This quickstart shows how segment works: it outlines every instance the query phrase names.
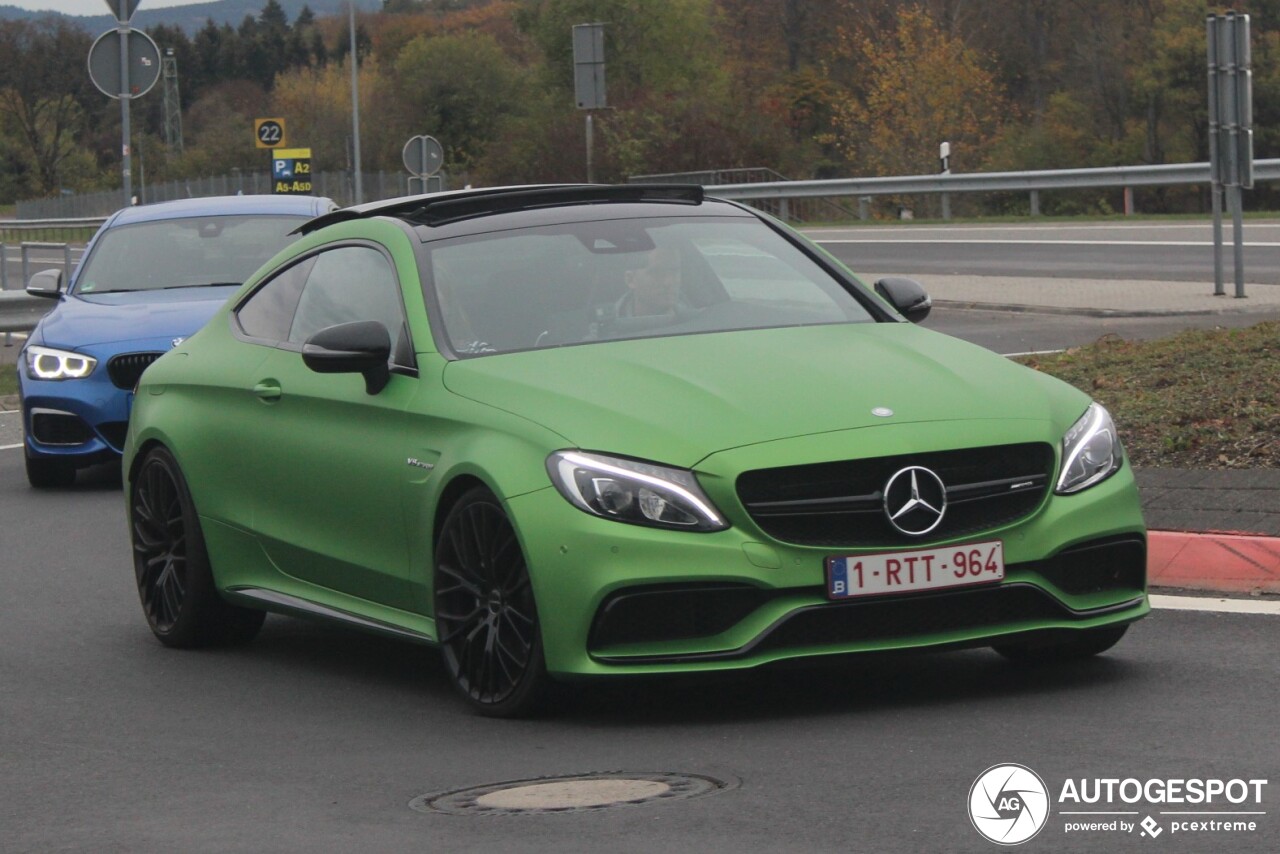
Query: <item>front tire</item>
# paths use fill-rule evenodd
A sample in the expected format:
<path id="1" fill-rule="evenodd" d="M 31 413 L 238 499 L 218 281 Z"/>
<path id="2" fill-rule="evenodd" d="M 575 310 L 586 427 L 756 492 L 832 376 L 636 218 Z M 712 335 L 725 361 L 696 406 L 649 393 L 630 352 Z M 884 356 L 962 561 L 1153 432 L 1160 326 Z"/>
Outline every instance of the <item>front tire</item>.
<path id="1" fill-rule="evenodd" d="M 70 461 L 55 457 L 33 457 L 28 450 L 25 456 L 26 474 L 30 486 L 37 489 L 64 488 L 72 485 L 76 477 L 76 467 Z"/>
<path id="2" fill-rule="evenodd" d="M 491 717 L 520 717 L 536 711 L 546 696 L 549 681 L 544 662 L 539 621 L 527 565 L 516 534 L 500 503 L 486 488 L 476 487 L 465 494 L 446 516 L 435 549 L 434 585 L 435 625 L 446 668 L 456 689 L 476 712 Z"/>
<path id="3" fill-rule="evenodd" d="M 263 611 L 238 607 L 224 601 L 216 590 L 199 520 L 188 487 L 175 458 L 163 447 L 156 447 L 147 453 L 132 483 L 129 504 L 136 579 L 143 611 L 155 636 L 165 645 L 181 649 L 249 641 L 258 633 L 266 616 Z"/>
<path id="4" fill-rule="evenodd" d="M 1031 642 L 992 646 L 995 651 L 1015 663 L 1032 665 L 1058 663 L 1083 659 L 1095 656 L 1112 648 L 1126 633 L 1128 625 L 1079 631 L 1078 636 L 1065 641 L 1042 643 Z"/>

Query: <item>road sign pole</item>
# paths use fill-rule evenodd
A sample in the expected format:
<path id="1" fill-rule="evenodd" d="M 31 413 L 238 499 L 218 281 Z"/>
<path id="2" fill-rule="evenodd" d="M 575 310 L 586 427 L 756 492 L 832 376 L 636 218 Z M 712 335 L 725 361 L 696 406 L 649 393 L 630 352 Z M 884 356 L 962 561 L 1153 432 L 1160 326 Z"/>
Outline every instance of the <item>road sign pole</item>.
<path id="1" fill-rule="evenodd" d="M 120 19 L 120 62 L 121 90 L 120 96 L 122 132 L 122 170 L 124 201 L 124 206 L 128 207 L 132 203 L 131 146 L 129 66 L 129 32 L 127 0 L 120 0 L 119 7 Z"/>
<path id="2" fill-rule="evenodd" d="M 593 147 L 593 116 L 592 112 L 588 110 L 586 114 L 586 177 L 587 183 L 594 183 Z"/>
<path id="3" fill-rule="evenodd" d="M 1217 15 L 1208 15 L 1207 21 L 1208 110 L 1211 200 L 1213 221 L 1213 253 L 1215 285 L 1214 296 L 1225 296 L 1223 254 L 1223 177 L 1225 173 L 1222 162 L 1222 153 L 1219 148 L 1219 134 L 1222 119 L 1218 97 L 1219 78 L 1218 33 L 1219 21 Z"/>

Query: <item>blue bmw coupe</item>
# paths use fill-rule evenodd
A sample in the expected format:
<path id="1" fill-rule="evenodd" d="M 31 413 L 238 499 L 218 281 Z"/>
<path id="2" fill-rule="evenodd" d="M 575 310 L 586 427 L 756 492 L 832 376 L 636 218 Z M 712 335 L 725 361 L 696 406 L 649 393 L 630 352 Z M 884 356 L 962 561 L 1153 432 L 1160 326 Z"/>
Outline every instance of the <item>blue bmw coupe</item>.
<path id="1" fill-rule="evenodd" d="M 25 434 L 26 472 L 33 488 L 71 485 L 79 468 L 120 458 L 135 386 L 143 370 L 162 354 L 199 329 L 248 276 L 295 238 L 290 234 L 299 225 L 336 207 L 326 198 L 258 195 L 192 199 L 123 209 L 110 217 L 94 236 L 70 281 L 64 284 L 61 271 L 47 271 L 33 276 L 27 292 L 58 299 L 58 303 L 37 325 L 23 349 L 18 368 Z"/>

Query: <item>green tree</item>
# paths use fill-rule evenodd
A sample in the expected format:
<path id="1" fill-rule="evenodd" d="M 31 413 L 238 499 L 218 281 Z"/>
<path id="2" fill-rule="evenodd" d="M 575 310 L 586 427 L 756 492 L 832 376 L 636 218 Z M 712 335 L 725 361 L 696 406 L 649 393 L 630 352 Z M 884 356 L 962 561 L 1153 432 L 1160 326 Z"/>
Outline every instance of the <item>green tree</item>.
<path id="1" fill-rule="evenodd" d="M 0 21 L 0 118 L 11 130 L 23 157 L 31 163 L 36 189 L 44 195 L 60 189 L 60 167 L 77 149 L 80 136 L 86 131 L 93 108 L 100 103 L 82 63 L 68 58 L 87 56 L 91 41 L 85 32 L 61 19 L 47 17 L 34 22 L 22 21 Z"/>
<path id="2" fill-rule="evenodd" d="M 486 148 L 493 141 L 504 118 L 519 112 L 527 94 L 522 71 L 490 35 L 472 32 L 462 34 L 417 38 L 404 47 L 396 61 L 394 89 L 397 103 L 402 105 L 399 122 L 406 136 L 425 132 L 437 138 L 445 149 L 447 167 L 454 171 L 470 171 L 483 156 Z"/>
<path id="3" fill-rule="evenodd" d="M 665 0 L 659 14 L 648 0 L 526 0 L 516 13 L 517 25 L 532 38 L 542 54 L 549 87 L 571 95 L 574 83 L 572 44 L 572 25 L 605 21 L 605 54 L 608 100 L 611 105 L 622 106 L 651 92 L 677 93 L 695 90 L 723 95 L 728 82 L 721 45 L 715 29 L 715 8 L 711 0 Z"/>

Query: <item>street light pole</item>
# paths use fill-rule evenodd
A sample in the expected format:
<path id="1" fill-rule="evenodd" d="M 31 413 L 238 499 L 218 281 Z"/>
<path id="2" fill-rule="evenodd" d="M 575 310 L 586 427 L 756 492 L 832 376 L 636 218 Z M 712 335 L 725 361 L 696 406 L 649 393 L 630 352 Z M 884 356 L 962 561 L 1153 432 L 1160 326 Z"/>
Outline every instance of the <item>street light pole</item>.
<path id="1" fill-rule="evenodd" d="M 349 0 L 350 59 L 351 63 L 353 140 L 353 156 L 354 182 L 353 186 L 354 204 L 361 204 L 363 200 L 359 106 L 358 69 L 354 0 Z"/>

